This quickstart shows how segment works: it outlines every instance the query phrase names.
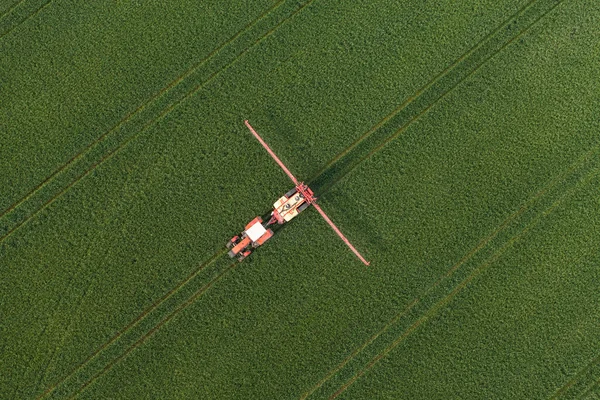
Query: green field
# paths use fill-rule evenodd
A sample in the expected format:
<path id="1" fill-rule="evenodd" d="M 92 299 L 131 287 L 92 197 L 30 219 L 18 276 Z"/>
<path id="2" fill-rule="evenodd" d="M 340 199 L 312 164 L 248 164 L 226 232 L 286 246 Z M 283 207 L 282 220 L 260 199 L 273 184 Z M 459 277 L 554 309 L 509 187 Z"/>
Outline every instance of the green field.
<path id="1" fill-rule="evenodd" d="M 582 0 L 484 0 L 451 2 L 306 0 L 158 1 L 0 0 L 0 399 L 600 399 L 600 3 Z M 292 184 L 243 125 L 247 118 L 298 177 L 312 185 L 326 212 L 372 264 L 365 268 L 312 208 L 287 225 L 243 263 L 231 262 L 224 244 L 256 215 L 263 215 Z"/>

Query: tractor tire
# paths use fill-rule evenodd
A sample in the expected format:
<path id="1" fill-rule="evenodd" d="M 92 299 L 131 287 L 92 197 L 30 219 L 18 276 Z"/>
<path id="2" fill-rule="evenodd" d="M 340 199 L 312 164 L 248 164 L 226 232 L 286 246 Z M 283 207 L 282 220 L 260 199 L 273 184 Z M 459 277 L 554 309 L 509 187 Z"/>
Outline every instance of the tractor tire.
<path id="1" fill-rule="evenodd" d="M 294 188 L 292 189 L 285 194 L 286 199 L 287 198 L 290 198 L 292 195 L 296 193 L 296 188 Z"/>
<path id="2" fill-rule="evenodd" d="M 297 209 L 299 213 L 303 211 L 310 206 L 310 203 L 304 202 L 306 203 L 304 203 Z"/>

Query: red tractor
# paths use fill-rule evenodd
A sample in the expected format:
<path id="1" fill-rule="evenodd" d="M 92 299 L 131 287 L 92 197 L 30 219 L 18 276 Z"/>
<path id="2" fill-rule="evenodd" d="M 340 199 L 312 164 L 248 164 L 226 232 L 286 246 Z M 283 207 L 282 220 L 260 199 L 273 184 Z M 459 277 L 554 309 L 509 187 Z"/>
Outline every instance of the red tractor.
<path id="1" fill-rule="evenodd" d="M 273 235 L 273 231 L 266 228 L 275 222 L 282 224 L 291 220 L 310 205 L 314 198 L 312 190 L 307 185 L 300 183 L 297 187 L 293 188 L 280 198 L 273 205 L 274 209 L 268 222 L 263 225 L 261 216 L 254 218 L 250 223 L 246 225 L 245 230 L 239 235 L 233 237 L 226 245 L 230 250 L 228 254 L 232 257 L 237 257 L 240 262 L 251 254 L 253 249 L 261 245 Z"/>
<path id="2" fill-rule="evenodd" d="M 262 217 L 257 217 L 247 224 L 244 231 L 239 235 L 232 238 L 227 244 L 227 246 L 230 250 L 228 254 L 233 258 L 237 256 L 238 260 L 241 261 L 245 259 L 249 255 L 250 255 L 253 249 L 261 245 L 273 235 L 273 231 L 270 229 L 266 229 L 262 224 Z"/>

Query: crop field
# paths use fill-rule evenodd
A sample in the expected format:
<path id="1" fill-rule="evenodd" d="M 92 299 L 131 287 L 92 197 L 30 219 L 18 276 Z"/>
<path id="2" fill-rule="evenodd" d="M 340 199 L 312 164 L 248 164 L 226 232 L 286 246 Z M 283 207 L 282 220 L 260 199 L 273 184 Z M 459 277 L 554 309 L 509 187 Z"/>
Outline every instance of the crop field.
<path id="1" fill-rule="evenodd" d="M 0 0 L 0 399 L 600 399 L 600 2 L 585 0 L 479 0 L 473 1 L 343 0 L 166 1 Z M 276 231 L 276 235 L 240 264 L 228 257 L 225 243 L 257 215 L 267 215 L 274 201 L 294 186 L 243 125 L 247 118 L 294 174 L 314 189 L 321 206 L 372 265 L 363 266 L 312 207 Z"/>

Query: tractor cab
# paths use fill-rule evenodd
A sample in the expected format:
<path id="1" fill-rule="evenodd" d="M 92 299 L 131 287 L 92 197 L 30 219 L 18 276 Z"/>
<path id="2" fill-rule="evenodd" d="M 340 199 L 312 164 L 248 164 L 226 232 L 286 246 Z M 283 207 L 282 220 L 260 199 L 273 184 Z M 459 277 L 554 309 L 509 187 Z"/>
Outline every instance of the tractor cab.
<path id="1" fill-rule="evenodd" d="M 273 231 L 270 229 L 266 229 L 262 224 L 262 217 L 257 217 L 250 222 L 250 223 L 246 225 L 245 230 L 238 236 L 234 236 L 227 244 L 227 248 L 231 249 L 228 253 L 230 257 L 237 257 L 239 261 L 244 260 L 247 256 L 251 254 L 253 249 L 261 245 L 269 239 L 273 235 Z"/>

